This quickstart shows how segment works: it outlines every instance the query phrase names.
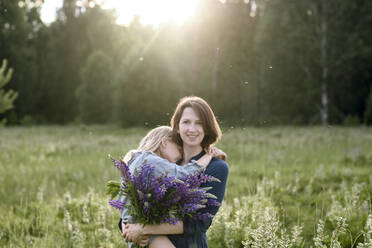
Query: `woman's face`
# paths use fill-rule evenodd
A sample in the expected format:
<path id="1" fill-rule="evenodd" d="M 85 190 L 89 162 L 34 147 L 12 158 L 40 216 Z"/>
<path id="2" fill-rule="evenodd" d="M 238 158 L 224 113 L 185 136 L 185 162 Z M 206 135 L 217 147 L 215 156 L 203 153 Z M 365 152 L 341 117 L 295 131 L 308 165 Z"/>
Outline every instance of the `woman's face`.
<path id="1" fill-rule="evenodd" d="M 189 107 L 186 107 L 183 112 L 179 123 L 179 128 L 178 133 L 179 133 L 182 140 L 184 146 L 191 146 L 189 147 L 201 146 L 201 142 L 203 141 L 205 135 L 201 120 L 193 108 Z"/>

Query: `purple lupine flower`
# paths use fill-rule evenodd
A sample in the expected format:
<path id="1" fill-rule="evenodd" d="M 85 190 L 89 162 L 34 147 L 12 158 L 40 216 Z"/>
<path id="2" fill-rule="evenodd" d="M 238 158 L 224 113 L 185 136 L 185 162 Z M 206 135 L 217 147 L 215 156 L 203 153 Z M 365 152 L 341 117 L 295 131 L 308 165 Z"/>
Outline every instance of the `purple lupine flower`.
<path id="1" fill-rule="evenodd" d="M 173 218 L 167 217 L 166 219 L 165 217 L 165 222 L 171 224 L 176 225 L 180 220 L 177 218 Z"/>
<path id="2" fill-rule="evenodd" d="M 111 157 L 111 155 L 109 155 L 114 165 L 120 172 L 121 176 L 123 180 L 123 183 L 128 183 L 131 179 L 131 174 L 129 168 L 129 167 L 125 162 L 121 160 L 117 160 Z"/>
<path id="3" fill-rule="evenodd" d="M 194 219 L 201 220 L 205 220 L 210 219 L 214 217 L 212 214 L 208 213 L 197 213 L 193 216 L 191 217 Z"/>
<path id="4" fill-rule="evenodd" d="M 117 209 L 122 210 L 122 209 L 124 205 L 125 204 L 118 200 L 110 200 L 109 203 L 111 206 Z"/>
<path id="5" fill-rule="evenodd" d="M 217 200 L 213 199 L 208 199 L 207 203 L 206 204 L 207 207 L 219 207 L 221 205 Z"/>
<path id="6" fill-rule="evenodd" d="M 166 194 L 167 190 L 166 184 L 161 180 L 163 178 L 159 177 L 154 182 L 153 187 L 154 189 L 153 196 L 157 202 L 164 198 L 165 194 Z"/>
<path id="7" fill-rule="evenodd" d="M 214 216 L 201 210 L 207 206 L 219 206 L 219 202 L 215 201 L 215 196 L 206 192 L 211 188 L 202 188 L 201 184 L 212 181 L 219 181 L 215 178 L 204 174 L 200 171 L 182 178 L 182 180 L 164 175 L 157 177 L 154 176 L 154 169 L 151 165 L 146 163 L 137 169 L 131 174 L 128 165 L 122 161 L 111 158 L 115 166 L 120 172 L 123 182 L 119 194 L 124 194 L 130 200 L 131 204 L 129 211 L 132 216 L 141 224 L 156 224 L 165 223 L 175 224 L 186 216 L 190 216 L 195 219 L 206 219 Z M 123 207 L 122 203 L 118 201 L 112 200 L 109 205 L 119 209 Z"/>

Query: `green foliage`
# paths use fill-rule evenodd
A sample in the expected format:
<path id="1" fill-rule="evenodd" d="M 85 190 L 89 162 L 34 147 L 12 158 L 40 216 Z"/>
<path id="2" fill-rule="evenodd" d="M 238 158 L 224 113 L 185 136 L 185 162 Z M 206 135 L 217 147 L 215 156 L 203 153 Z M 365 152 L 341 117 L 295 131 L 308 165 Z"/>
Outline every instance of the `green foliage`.
<path id="1" fill-rule="evenodd" d="M 24 126 L 29 126 L 36 125 L 37 123 L 36 119 L 33 117 L 29 115 L 25 115 L 20 121 L 20 124 Z"/>
<path id="2" fill-rule="evenodd" d="M 102 52 L 97 51 L 90 55 L 85 66 L 81 70 L 82 83 L 76 91 L 77 100 L 80 108 L 79 116 L 84 123 L 106 123 L 112 120 L 113 101 L 112 97 L 114 90 L 112 79 L 112 63 L 109 57 Z"/>
<path id="3" fill-rule="evenodd" d="M 279 210 L 275 207 L 269 198 L 261 194 L 262 192 L 255 195 L 246 197 L 235 198 L 232 205 L 222 205 L 220 210 L 215 218 L 211 227 L 208 231 L 209 244 L 213 247 L 288 247 L 303 247 L 302 228 L 301 226 L 293 226 L 292 231 L 288 233 L 280 220 Z"/>
<path id="4" fill-rule="evenodd" d="M 320 247 L 340 243 L 342 247 L 367 247 L 370 242 L 372 181 L 370 169 L 372 155 L 371 138 L 372 133 L 370 127 L 356 128 L 288 128 L 244 128 L 224 129 L 224 136 L 218 146 L 228 154 L 229 176 L 224 203 L 208 231 L 209 247 L 265 247 L 270 242 L 290 244 L 294 247 Z M 136 145 L 148 130 L 144 129 L 123 129 L 113 126 L 82 126 L 7 127 L 0 130 L 0 185 L 0 247 L 55 247 L 58 240 L 58 246 L 67 247 L 79 246 L 90 247 L 125 246 L 117 227 L 119 212 L 108 205 L 105 184 L 110 179 L 121 180 L 107 157 L 107 153 L 119 158 Z M 324 223 L 323 228 L 316 228 L 320 222 Z M 340 216 L 346 221 L 340 223 Z M 113 188 L 118 188 L 117 182 Z"/>
<path id="5" fill-rule="evenodd" d="M 12 74 L 11 88 L 21 96 L 16 101 L 14 110 L 20 118 L 27 113 L 32 114 L 37 113 L 39 108 L 37 105 L 41 91 L 37 76 L 38 72 L 37 59 L 35 46 L 36 34 L 41 24 L 38 7 L 41 2 L 33 0 L 27 2 L 31 5 L 20 7 L 18 1 L 6 0 L 2 0 L 0 3 L 1 14 L 0 15 L 0 24 L 1 28 L 0 37 L 0 58 L 5 58 L 16 73 Z M 9 111 L 4 117 L 8 117 Z"/>
<path id="6" fill-rule="evenodd" d="M 111 197 L 111 199 L 113 199 L 118 196 L 118 195 L 120 191 L 120 182 L 110 180 L 110 181 L 107 182 L 106 187 L 106 193 L 105 191 L 106 195 L 107 195 Z"/>
<path id="7" fill-rule="evenodd" d="M 2 62 L 2 65 L 0 69 L 0 114 L 4 113 L 4 112 L 13 108 L 13 103 L 18 96 L 18 93 L 12 90 L 5 91 L 3 87 L 9 82 L 12 76 L 13 70 L 12 68 L 8 69 L 7 68 L 7 60 L 4 59 Z M 0 123 L 0 125 L 5 124 L 6 120 L 4 118 Z"/>
<path id="8" fill-rule="evenodd" d="M 360 121 L 358 116 L 350 116 L 350 115 L 346 117 L 343 121 L 343 125 L 348 126 L 356 126 L 360 124 Z"/>

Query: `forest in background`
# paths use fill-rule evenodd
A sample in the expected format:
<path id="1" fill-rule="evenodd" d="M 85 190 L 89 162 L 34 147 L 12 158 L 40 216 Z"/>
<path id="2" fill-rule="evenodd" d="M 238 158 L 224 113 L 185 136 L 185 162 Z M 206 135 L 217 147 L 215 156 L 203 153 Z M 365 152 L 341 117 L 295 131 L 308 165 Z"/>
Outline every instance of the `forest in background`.
<path id="1" fill-rule="evenodd" d="M 142 25 L 137 17 L 129 26 L 117 25 L 114 11 L 102 9 L 99 4 L 88 5 L 95 0 L 86 0 L 78 6 L 75 0 L 64 0 L 63 7 L 58 10 L 56 21 L 47 25 L 42 22 L 40 17 L 41 1 L 31 0 L 26 1 L 0 0 L 0 60 L 6 59 L 13 72 L 10 82 L 4 86 L 5 93 L 11 89 L 19 94 L 13 103 L 14 108 L 0 114 L 0 120 L 7 118 L 7 125 L 28 124 L 119 123 L 123 126 L 149 126 L 168 123 L 179 98 L 188 95 L 199 95 L 210 103 L 222 125 L 282 125 L 355 124 L 372 123 L 372 0 L 298 0 L 294 1 L 288 0 L 203 0 L 198 2 L 197 10 L 193 18 L 182 24 L 167 22 L 157 27 Z"/>

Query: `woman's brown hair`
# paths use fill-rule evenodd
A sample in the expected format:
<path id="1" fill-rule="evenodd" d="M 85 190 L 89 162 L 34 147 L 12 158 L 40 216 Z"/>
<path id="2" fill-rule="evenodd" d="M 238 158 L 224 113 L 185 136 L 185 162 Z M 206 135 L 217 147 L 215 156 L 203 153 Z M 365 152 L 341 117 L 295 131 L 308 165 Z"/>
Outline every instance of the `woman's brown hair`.
<path id="1" fill-rule="evenodd" d="M 219 125 L 213 112 L 209 105 L 206 101 L 199 97 L 193 96 L 189 96 L 181 98 L 177 106 L 171 119 L 171 126 L 173 130 L 177 135 L 176 141 L 179 145 L 183 144 L 182 140 L 180 136 L 177 132 L 179 131 L 179 123 L 181 119 L 183 112 L 185 108 L 190 107 L 196 112 L 202 124 L 204 130 L 205 136 L 201 144 L 203 149 L 208 147 L 213 144 L 214 144 L 218 141 L 222 134 Z"/>

